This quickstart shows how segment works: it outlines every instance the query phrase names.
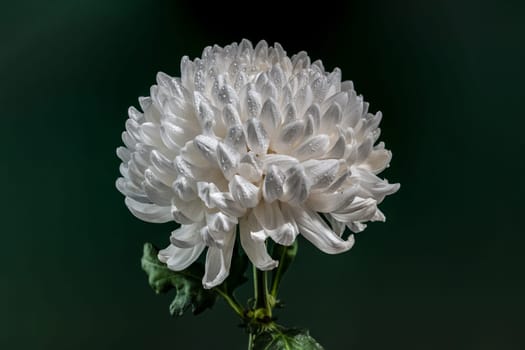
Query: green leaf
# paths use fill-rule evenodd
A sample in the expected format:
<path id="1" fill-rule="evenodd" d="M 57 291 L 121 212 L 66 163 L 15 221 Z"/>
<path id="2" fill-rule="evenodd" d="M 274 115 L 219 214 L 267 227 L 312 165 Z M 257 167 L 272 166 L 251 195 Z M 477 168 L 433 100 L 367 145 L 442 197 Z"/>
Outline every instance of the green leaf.
<path id="1" fill-rule="evenodd" d="M 272 275 L 271 294 L 276 298 L 279 286 L 279 285 L 283 276 L 290 266 L 294 260 L 297 254 L 298 248 L 298 243 L 296 239 L 291 246 L 284 246 L 277 244 L 274 245 L 272 253 L 272 258 L 279 261 L 279 266 L 273 270 Z"/>
<path id="2" fill-rule="evenodd" d="M 196 263 L 182 271 L 173 271 L 168 269 L 166 265 L 157 259 L 158 249 L 154 247 L 151 243 L 145 243 L 144 248 L 143 255 L 141 260 L 142 268 L 148 276 L 149 283 L 156 293 L 164 293 L 174 288 L 176 292 L 175 297 L 170 306 L 170 314 L 180 316 L 191 306 L 193 314 L 198 314 L 213 306 L 217 298 L 217 294 L 213 291 L 204 289 L 201 282 L 204 271 L 202 264 Z"/>
<path id="3" fill-rule="evenodd" d="M 275 328 L 264 332 L 256 336 L 253 343 L 253 350 L 323 350 L 323 348 L 314 338 L 310 336 L 309 331 L 304 329 L 286 329 L 279 326 Z"/>

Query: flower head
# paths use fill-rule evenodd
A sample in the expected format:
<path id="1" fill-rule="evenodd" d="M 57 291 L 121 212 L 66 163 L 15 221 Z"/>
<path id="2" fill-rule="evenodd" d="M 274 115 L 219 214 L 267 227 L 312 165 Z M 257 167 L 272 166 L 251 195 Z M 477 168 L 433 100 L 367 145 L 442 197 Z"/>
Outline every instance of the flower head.
<path id="1" fill-rule="evenodd" d="M 334 254 L 349 250 L 354 244 L 354 236 L 342 237 L 346 227 L 355 232 L 363 231 L 366 221 L 384 221 L 385 217 L 376 206 L 388 195 L 397 191 L 400 184 L 390 184 L 376 175 L 389 165 L 391 154 L 378 139 L 381 113 L 368 114 L 368 104 L 355 92 L 351 81 L 341 81 L 341 70 L 326 73 L 321 61 L 311 62 L 306 53 L 301 52 L 289 58 L 279 43 L 270 48 L 265 41 L 259 42 L 254 49 L 248 40 L 223 47 L 215 46 L 205 48 L 201 57 L 192 61 L 187 57 L 182 58 L 180 79 L 158 72 L 156 85 L 151 86 L 151 96 L 138 99 L 143 112 L 131 107 L 123 136 L 124 146 L 116 150 L 122 162 L 117 187 L 126 197 L 125 202 L 131 212 L 138 218 L 148 222 L 161 223 L 173 220 L 182 225 L 171 233 L 171 244 L 159 253 L 159 259 L 174 271 L 184 269 L 194 262 L 207 246 L 206 270 L 202 285 L 207 288 L 218 286 L 228 275 L 238 226 L 241 245 L 253 264 L 262 270 L 270 270 L 279 264 L 267 253 L 265 241 L 269 238 L 282 245 L 291 245 L 299 233 L 325 253 Z"/>

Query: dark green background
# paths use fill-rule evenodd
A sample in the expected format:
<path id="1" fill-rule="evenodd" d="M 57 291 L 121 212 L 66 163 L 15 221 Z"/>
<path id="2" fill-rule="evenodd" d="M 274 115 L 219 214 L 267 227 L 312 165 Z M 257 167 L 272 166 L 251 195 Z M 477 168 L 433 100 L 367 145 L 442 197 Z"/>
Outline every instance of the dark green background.
<path id="1" fill-rule="evenodd" d="M 343 79 L 350 79 L 371 104 L 371 111 L 383 110 L 382 138 L 395 155 L 384 177 L 402 184 L 400 192 L 388 198 L 382 206 L 388 219 L 386 224 L 375 223 L 359 236 L 352 252 L 336 256 L 326 256 L 301 240 L 299 256 L 283 285 L 283 295 L 288 307 L 279 313 L 282 323 L 310 328 L 313 335 L 328 349 L 525 349 L 525 304 L 523 204 L 524 138 L 525 19 L 523 2 L 433 1 L 348 1 L 344 7 L 322 1 L 314 5 L 296 5 L 293 11 L 265 1 L 232 6 L 222 2 L 209 6 L 201 2 L 137 1 L 61 1 L 23 1 L 2 3 L 0 19 L 0 77 L 2 164 L 1 244 L 0 349 L 180 349 L 245 349 L 246 339 L 233 313 L 221 301 L 210 313 L 173 319 L 168 315 L 169 296 L 154 296 L 138 263 L 144 241 L 165 245 L 173 225 L 145 224 L 131 216 L 114 186 L 119 162 L 115 155 L 129 105 L 137 105 L 137 96 L 147 94 L 158 70 L 178 76 L 180 56 L 196 57 L 207 44 L 227 44 L 242 39 L 279 41 L 290 54 L 305 49 L 314 59 L 321 58 L 327 68 L 342 67 Z"/>

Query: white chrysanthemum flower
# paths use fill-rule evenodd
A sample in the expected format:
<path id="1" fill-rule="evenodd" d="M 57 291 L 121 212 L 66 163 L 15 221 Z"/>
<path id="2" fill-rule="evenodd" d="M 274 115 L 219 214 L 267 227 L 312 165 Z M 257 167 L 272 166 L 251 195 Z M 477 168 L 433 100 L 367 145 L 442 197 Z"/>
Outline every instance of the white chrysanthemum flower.
<path id="1" fill-rule="evenodd" d="M 151 96 L 139 98 L 142 113 L 131 106 L 122 138 L 126 147 L 117 148 L 117 153 L 122 161 L 117 187 L 126 197 L 125 203 L 134 215 L 145 222 L 162 223 L 174 220 L 182 225 L 171 233 L 171 245 L 159 252 L 159 259 L 174 271 L 184 269 L 194 262 L 207 246 L 206 269 L 203 284 L 207 289 L 217 286 L 228 276 L 237 227 L 242 247 L 254 265 L 261 270 L 273 269 L 279 264 L 267 253 L 265 240 L 269 237 L 281 245 L 291 245 L 299 233 L 325 253 L 334 254 L 349 250 L 354 243 L 354 236 L 342 237 L 346 227 L 355 232 L 363 231 L 366 221 L 384 221 L 385 217 L 376 206 L 387 196 L 398 190 L 400 184 L 390 184 L 376 175 L 388 166 L 391 155 L 382 142 L 374 146 L 380 134 L 378 126 L 382 113 L 368 114 L 368 104 L 355 92 L 351 81 L 341 82 L 341 70 L 326 73 L 321 61 L 312 62 L 303 51 L 290 58 L 278 43 L 271 47 L 261 40 L 254 49 L 248 40 L 222 47 L 217 46 L 205 48 L 201 57 L 191 61 L 187 56 L 181 60 L 181 78 L 173 78 L 163 73 L 157 74 L 157 85 L 151 86 Z"/>

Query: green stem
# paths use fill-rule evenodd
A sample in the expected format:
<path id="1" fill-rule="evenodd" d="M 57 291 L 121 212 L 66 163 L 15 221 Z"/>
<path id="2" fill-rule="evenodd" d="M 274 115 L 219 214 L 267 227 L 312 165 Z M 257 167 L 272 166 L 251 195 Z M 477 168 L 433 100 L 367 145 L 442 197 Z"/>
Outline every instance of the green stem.
<path id="1" fill-rule="evenodd" d="M 271 290 L 271 294 L 273 298 L 273 300 L 277 300 L 278 290 L 283 273 L 283 269 L 284 265 L 282 262 L 284 261 L 285 255 L 286 257 L 288 247 L 287 247 L 283 249 L 282 250 L 280 258 L 279 256 L 279 261 L 281 262 L 277 268 L 272 284 Z"/>
<path id="2" fill-rule="evenodd" d="M 236 313 L 236 314 L 242 318 L 244 317 L 244 308 L 237 302 L 233 296 L 231 296 L 220 288 L 216 288 L 216 290 L 226 301 L 229 305 Z"/>
<path id="3" fill-rule="evenodd" d="M 271 317 L 272 313 L 271 307 L 269 302 L 268 293 L 267 271 L 262 271 L 253 266 L 254 283 L 255 301 L 255 309 L 261 309 L 265 310 L 266 316 Z"/>
<path id="4" fill-rule="evenodd" d="M 248 350 L 252 350 L 253 348 L 254 334 L 250 333 L 249 335 L 248 344 Z"/>
<path id="5" fill-rule="evenodd" d="M 254 294 L 255 300 L 253 308 L 250 312 L 250 321 L 251 325 L 248 329 L 249 333 L 248 349 L 250 350 L 253 348 L 253 344 L 256 334 L 273 323 L 271 320 L 272 314 L 272 305 L 270 302 L 270 296 L 268 290 L 267 271 L 262 271 L 253 266 L 253 272 Z"/>

